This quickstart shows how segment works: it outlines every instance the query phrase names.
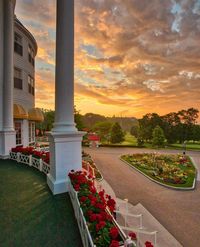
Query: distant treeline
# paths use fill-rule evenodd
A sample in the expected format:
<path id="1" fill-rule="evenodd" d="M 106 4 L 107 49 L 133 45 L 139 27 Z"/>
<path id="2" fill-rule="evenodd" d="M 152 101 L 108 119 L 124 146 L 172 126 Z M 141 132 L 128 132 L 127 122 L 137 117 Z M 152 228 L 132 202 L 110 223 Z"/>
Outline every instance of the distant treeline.
<path id="1" fill-rule="evenodd" d="M 116 116 L 110 117 L 106 117 L 102 115 L 98 114 L 90 113 L 86 113 L 85 115 L 81 115 L 76 109 L 75 111 L 75 117 L 76 127 L 80 130 L 81 130 L 85 129 L 89 131 L 94 129 L 93 128 L 97 123 L 104 122 L 115 123 L 119 123 L 123 131 L 130 132 L 131 129 L 134 124 L 137 123 L 137 119 L 133 117 L 114 117 Z M 54 121 L 55 113 L 55 111 L 51 110 L 42 109 L 42 111 L 44 115 L 44 122 L 37 125 L 37 128 L 41 130 L 49 131 L 52 129 Z"/>
<path id="2" fill-rule="evenodd" d="M 197 124 L 198 115 L 199 113 L 198 109 L 193 108 L 189 108 L 189 109 L 176 112 L 172 112 L 167 114 L 163 116 L 160 116 L 156 113 L 149 113 L 143 116 L 143 118 L 139 119 L 137 124 L 133 126 L 131 130 L 131 134 L 137 138 L 139 142 L 151 142 L 153 138 L 153 133 L 154 129 L 158 126 L 161 128 L 168 143 L 172 144 L 177 142 L 182 143 L 185 141 L 200 141 L 200 125 Z"/>
<path id="3" fill-rule="evenodd" d="M 99 130 L 104 131 L 106 136 L 114 123 L 118 123 L 121 127 L 124 132 L 129 132 L 133 135 L 138 139 L 138 143 L 148 142 L 152 142 L 153 138 L 153 133 L 154 129 L 158 126 L 162 129 L 164 136 L 167 142 L 171 144 L 178 142 L 182 143 L 189 140 L 198 141 L 200 140 L 200 125 L 196 123 L 199 116 L 199 110 L 194 108 L 189 108 L 189 109 L 176 112 L 172 112 L 165 115 L 161 116 L 156 113 L 151 113 L 145 114 L 142 118 L 137 120 L 135 117 L 106 117 L 100 114 L 88 113 L 81 115 L 80 112 L 75 109 L 75 120 L 78 130 L 97 131 Z M 44 122 L 37 125 L 37 128 L 43 131 L 50 131 L 53 127 L 55 112 L 51 110 L 42 109 L 44 116 Z"/>

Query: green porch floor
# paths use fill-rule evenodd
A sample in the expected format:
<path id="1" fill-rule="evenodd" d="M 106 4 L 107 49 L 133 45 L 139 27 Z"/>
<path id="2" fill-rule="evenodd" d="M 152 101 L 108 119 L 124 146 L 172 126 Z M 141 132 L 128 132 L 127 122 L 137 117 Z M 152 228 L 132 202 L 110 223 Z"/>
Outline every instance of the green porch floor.
<path id="1" fill-rule="evenodd" d="M 46 183 L 46 176 L 38 171 L 25 165 L 16 163 L 15 161 L 5 160 L 0 160 L 0 246 L 3 247 L 76 247 L 82 247 L 80 235 L 73 211 L 69 196 L 67 193 L 59 195 L 53 196 L 50 191 Z"/>

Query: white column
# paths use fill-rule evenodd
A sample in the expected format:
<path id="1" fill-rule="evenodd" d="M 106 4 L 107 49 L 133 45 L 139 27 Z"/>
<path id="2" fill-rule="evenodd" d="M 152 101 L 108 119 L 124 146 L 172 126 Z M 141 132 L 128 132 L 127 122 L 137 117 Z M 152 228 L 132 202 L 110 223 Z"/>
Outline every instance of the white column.
<path id="1" fill-rule="evenodd" d="M 56 82 L 55 91 L 56 95 L 55 100 L 55 121 L 53 131 L 67 131 L 76 130 L 74 122 L 74 0 L 57 0 L 57 14 L 56 37 Z"/>
<path id="2" fill-rule="evenodd" d="M 4 60 L 3 61 L 4 49 L 4 20 L 3 15 L 4 9 L 3 0 L 0 0 L 0 55 L 1 53 L 0 60 L 0 131 L 2 131 L 3 125 L 3 73 L 4 68 L 3 64 Z M 2 146 L 0 142 L 0 147 Z"/>
<path id="3" fill-rule="evenodd" d="M 4 18 L 4 42 L 3 71 L 3 123 L 2 130 L 0 133 L 1 145 L 0 156 L 4 158 L 8 157 L 10 149 L 15 146 L 15 133 L 13 123 L 13 70 L 14 62 L 13 64 L 14 48 L 14 15 L 15 1 L 9 0 L 4 0 L 3 4 L 4 4 L 3 14 Z"/>
<path id="4" fill-rule="evenodd" d="M 14 87 L 13 83 L 13 79 L 14 61 L 13 63 L 14 55 L 14 6 L 12 1 L 8 0 L 9 1 L 4 1 L 4 88 L 3 105 L 4 109 L 3 114 L 3 130 L 6 131 L 14 131 L 13 122 L 13 87 Z"/>
<path id="5" fill-rule="evenodd" d="M 57 19 L 56 50 L 56 77 L 55 100 L 55 123 L 51 133 L 49 136 L 50 146 L 50 172 L 47 177 L 47 182 L 54 195 L 55 194 L 62 193 L 68 191 L 68 174 L 72 169 L 77 170 L 81 170 L 82 164 L 82 152 L 81 143 L 84 132 L 78 132 L 75 126 L 74 119 L 74 0 L 57 0 Z"/>

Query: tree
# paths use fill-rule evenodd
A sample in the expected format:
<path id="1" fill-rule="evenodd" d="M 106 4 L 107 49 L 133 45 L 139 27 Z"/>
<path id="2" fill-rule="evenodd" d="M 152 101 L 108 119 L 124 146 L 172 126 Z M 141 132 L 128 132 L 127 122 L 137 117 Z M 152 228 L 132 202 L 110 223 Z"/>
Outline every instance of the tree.
<path id="1" fill-rule="evenodd" d="M 163 125 L 162 120 L 162 118 L 156 113 L 149 113 L 145 115 L 144 115 L 142 119 L 139 119 L 139 125 L 142 136 L 141 136 L 143 140 L 149 141 L 152 140 L 152 134 L 153 130 L 157 125 L 161 126 Z"/>
<path id="2" fill-rule="evenodd" d="M 139 126 L 137 122 L 136 124 L 135 124 L 131 127 L 130 134 L 136 137 L 137 138 L 139 134 Z"/>
<path id="3" fill-rule="evenodd" d="M 93 127 L 94 127 L 96 123 L 102 122 L 106 122 L 107 121 L 106 117 L 98 114 L 91 113 L 87 113 L 83 116 L 82 120 L 83 118 L 83 123 L 85 127 L 89 129 L 93 129 Z"/>
<path id="4" fill-rule="evenodd" d="M 40 130 L 38 131 L 51 131 L 52 127 L 53 129 L 53 124 L 55 120 L 55 111 L 53 110 L 41 109 L 44 116 L 44 121 L 41 123 L 37 123 L 36 128 Z M 84 127 L 82 119 L 82 116 L 79 111 L 76 110 L 76 108 L 74 108 L 74 121 L 75 119 L 76 126 L 78 130 L 82 130 Z"/>
<path id="5" fill-rule="evenodd" d="M 124 141 L 124 132 L 122 130 L 121 125 L 120 127 L 119 122 L 118 124 L 117 122 L 113 124 L 111 131 L 111 137 L 110 139 L 111 143 L 122 143 L 120 142 Z"/>
<path id="6" fill-rule="evenodd" d="M 97 123 L 93 126 L 92 131 L 96 132 L 100 137 L 101 139 L 101 141 L 107 141 L 107 143 L 110 139 L 110 133 L 112 125 L 112 123 L 108 122 L 99 122 Z"/>
<path id="7" fill-rule="evenodd" d="M 83 117 L 80 113 L 80 112 L 76 110 L 76 107 L 74 110 L 74 120 L 76 124 L 76 128 L 79 130 L 83 130 L 84 126 L 83 121 Z"/>
<path id="8" fill-rule="evenodd" d="M 153 137 L 152 142 L 153 146 L 159 146 L 157 147 L 163 146 L 165 139 L 164 133 L 161 127 L 159 125 L 155 127 L 153 131 Z"/>

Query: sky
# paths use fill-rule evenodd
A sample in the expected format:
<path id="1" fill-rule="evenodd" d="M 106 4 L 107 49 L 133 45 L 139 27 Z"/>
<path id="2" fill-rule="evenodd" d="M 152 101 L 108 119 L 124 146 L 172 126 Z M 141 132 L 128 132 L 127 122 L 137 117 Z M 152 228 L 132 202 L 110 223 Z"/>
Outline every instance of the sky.
<path id="1" fill-rule="evenodd" d="M 139 118 L 148 113 L 156 112 L 160 115 L 194 107 L 200 110 L 200 0 L 100 0 L 75 0 L 75 105 L 81 114 L 91 112 L 108 116 L 131 116 Z M 36 74 L 35 78 L 36 88 L 36 106 L 47 109 L 54 109 L 55 65 L 55 31 L 56 9 L 55 0 L 17 0 L 15 12 L 20 21 L 32 32 L 38 44 L 38 51 L 36 61 Z"/>

